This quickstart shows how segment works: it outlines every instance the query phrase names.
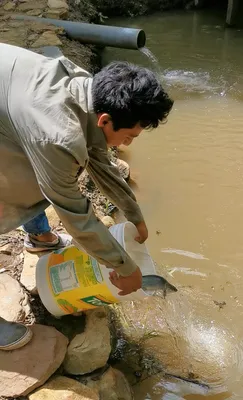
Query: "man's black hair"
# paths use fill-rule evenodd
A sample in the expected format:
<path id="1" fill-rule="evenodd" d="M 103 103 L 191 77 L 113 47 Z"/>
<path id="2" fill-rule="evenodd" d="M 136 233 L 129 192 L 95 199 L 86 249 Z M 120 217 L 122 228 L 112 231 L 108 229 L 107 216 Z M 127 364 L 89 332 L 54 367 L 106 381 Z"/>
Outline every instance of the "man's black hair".
<path id="1" fill-rule="evenodd" d="M 159 79 L 154 72 L 146 68 L 126 62 L 112 62 L 95 75 L 93 79 L 92 93 L 94 110 L 96 114 L 101 113 L 105 113 L 109 114 L 112 120 L 114 130 L 116 131 L 122 128 L 132 128 L 139 123 L 142 128 L 156 128 L 160 122 L 164 121 L 168 115 L 174 103 L 163 89 Z"/>

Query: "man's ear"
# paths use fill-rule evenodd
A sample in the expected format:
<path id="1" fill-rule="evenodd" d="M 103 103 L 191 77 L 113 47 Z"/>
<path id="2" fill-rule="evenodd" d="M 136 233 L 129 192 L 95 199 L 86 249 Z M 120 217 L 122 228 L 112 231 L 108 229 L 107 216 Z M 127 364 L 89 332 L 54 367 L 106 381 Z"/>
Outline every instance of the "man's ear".
<path id="1" fill-rule="evenodd" d="M 97 126 L 100 128 L 104 128 L 104 126 L 108 124 L 111 120 L 111 119 L 110 115 L 106 113 L 104 113 L 96 115 L 98 116 Z"/>

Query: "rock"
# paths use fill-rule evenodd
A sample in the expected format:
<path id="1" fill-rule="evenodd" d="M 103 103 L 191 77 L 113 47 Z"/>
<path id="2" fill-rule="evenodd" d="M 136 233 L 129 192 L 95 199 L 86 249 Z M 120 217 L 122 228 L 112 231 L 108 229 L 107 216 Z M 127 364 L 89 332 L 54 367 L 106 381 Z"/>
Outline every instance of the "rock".
<path id="1" fill-rule="evenodd" d="M 44 46 L 62 46 L 62 43 L 55 33 L 51 31 L 47 31 L 43 33 L 42 34 L 31 46 L 31 47 L 36 48 Z"/>
<path id="2" fill-rule="evenodd" d="M 64 33 L 64 29 L 56 26 L 54 25 L 41 23 L 36 21 L 35 22 L 29 21 L 23 21 L 27 24 L 29 31 L 30 29 L 31 33 L 38 33 L 40 34 L 46 32 L 46 31 L 51 32 L 58 34 L 62 34 Z"/>
<path id="3" fill-rule="evenodd" d="M 68 6 L 67 2 L 64 0 L 48 0 L 48 7 L 51 9 L 67 9 L 67 11 L 69 7 Z"/>
<path id="4" fill-rule="evenodd" d="M 48 10 L 45 14 L 45 15 L 47 18 L 60 19 L 66 19 L 68 16 L 68 10 L 64 8 L 60 9 L 48 9 Z"/>
<path id="5" fill-rule="evenodd" d="M 11 397 L 26 395 L 45 383 L 49 378 L 60 366 L 64 358 L 68 342 L 67 338 L 55 329 L 55 328 L 42 325 L 35 325 L 31 328 L 33 331 L 33 338 L 27 345 L 17 350 L 9 352 L 4 351 L 0 351 L 0 380 L 1 394 L 2 396 Z"/>
<path id="6" fill-rule="evenodd" d="M 46 384 L 29 396 L 29 400 L 100 400 L 98 395 L 96 391 L 91 389 L 88 387 L 72 379 L 60 376 L 50 380 L 47 384 Z"/>
<path id="7" fill-rule="evenodd" d="M 11 11 L 15 9 L 16 5 L 16 3 L 12 1 L 10 2 L 9 2 L 3 7 L 5 11 Z"/>
<path id="8" fill-rule="evenodd" d="M 60 220 L 57 214 L 52 206 L 51 206 L 46 209 L 46 213 L 49 223 L 52 228 L 56 228 L 60 223 Z"/>
<path id="9" fill-rule="evenodd" d="M 47 2 L 44 0 L 40 0 L 38 1 L 30 1 L 18 4 L 18 8 L 17 6 L 18 11 L 25 12 L 32 10 L 40 9 L 43 10 L 47 7 Z"/>
<path id="10" fill-rule="evenodd" d="M 92 69 L 94 53 L 90 47 L 83 45 L 76 41 L 71 40 L 65 36 L 66 37 L 60 38 L 63 44 L 62 48 L 64 54 L 74 62 L 87 70 Z M 16 29 L 10 29 L 10 31 L 0 32 L 0 39 L 1 43 L 6 43 L 22 47 L 29 48 L 32 44 L 28 39 L 29 34 L 40 32 L 36 22 L 29 21 L 21 21 L 21 27 L 16 25 Z M 64 18 L 63 13 L 63 9 L 50 9 L 47 4 L 47 0 L 13 0 L 12 2 L 16 4 L 16 9 L 12 12 L 16 12 L 19 14 L 27 13 L 41 10 L 41 16 L 46 17 L 48 12 L 57 10 L 58 14 L 48 15 L 49 17 L 58 18 Z M 86 19 L 87 10 L 87 6 L 85 2 L 79 5 L 77 1 L 73 1 L 72 4 L 72 10 L 74 18 L 81 21 L 88 22 L 88 16 Z M 3 22 L 10 25 L 12 11 L 6 12 L 3 7 L 12 0 L 0 0 L 1 5 L 0 10 L 0 29 Z M 51 30 L 51 24 L 47 29 L 45 24 L 39 24 L 42 28 L 42 32 L 46 30 Z M 94 19 L 96 15 L 95 10 L 90 10 L 89 14 L 92 19 Z M 42 50 L 39 48 L 31 48 L 34 51 L 41 54 Z M 53 29 L 57 35 L 57 27 L 53 25 Z M 4 28 L 9 30 L 9 25 Z M 65 14 L 67 11 L 65 7 Z"/>
<path id="11" fill-rule="evenodd" d="M 108 216 L 103 216 L 101 220 L 104 225 L 108 228 L 114 225 L 115 225 L 115 223 L 114 219 Z"/>
<path id="12" fill-rule="evenodd" d="M 36 254 L 32 254 L 26 251 L 24 251 L 24 262 L 23 269 L 22 271 L 20 280 L 22 284 L 26 287 L 26 289 L 30 291 L 31 293 L 36 291 L 36 265 L 40 257 Z"/>
<path id="13" fill-rule="evenodd" d="M 0 28 L 0 32 L 9 32 L 9 29 L 7 28 Z"/>
<path id="14" fill-rule="evenodd" d="M 1 15 L 0 13 L 0 21 L 7 21 L 12 17 L 9 15 Z"/>
<path id="15" fill-rule="evenodd" d="M 0 246 L 0 254 L 11 255 L 12 253 L 12 247 L 11 243 L 8 243 L 2 246 Z"/>
<path id="16" fill-rule="evenodd" d="M 28 41 L 36 41 L 38 37 L 38 34 L 32 34 L 28 36 Z"/>
<path id="17" fill-rule="evenodd" d="M 123 160 L 119 159 L 116 160 L 118 161 L 116 161 L 118 169 L 121 175 L 125 181 L 129 181 L 130 175 L 130 168 L 128 164 L 128 163 Z"/>
<path id="18" fill-rule="evenodd" d="M 229 329 L 230 324 L 226 320 L 226 315 L 223 310 L 215 312 L 213 301 L 210 297 L 187 288 L 182 288 L 176 292 L 167 294 L 165 298 L 154 296 L 147 298 L 142 302 L 123 302 L 111 307 L 111 315 L 113 338 L 117 343 L 111 356 L 112 360 L 122 359 L 123 366 L 140 374 L 142 380 L 161 372 L 165 374 L 212 388 L 216 387 L 222 388 L 239 376 L 239 372 L 242 368 L 238 361 L 242 358 L 241 349 L 241 342 L 236 332 Z"/>
<path id="19" fill-rule="evenodd" d="M 87 312 L 86 323 L 84 332 L 78 335 L 76 335 L 69 345 L 64 363 L 64 368 L 66 372 L 75 375 L 82 375 L 93 371 L 106 365 L 111 351 L 110 336 L 106 311 L 102 308 L 98 308 Z"/>
<path id="20" fill-rule="evenodd" d="M 49 8 L 46 14 L 47 17 L 50 18 L 60 18 L 64 19 L 68 17 L 68 13 L 69 7 L 66 1 L 64 0 L 48 0 L 48 6 Z"/>
<path id="21" fill-rule="evenodd" d="M 89 380 L 87 384 L 89 387 L 97 389 L 100 396 L 100 400 L 133 400 L 133 393 L 131 388 L 126 378 L 123 373 L 116 369 L 110 367 L 102 376 L 100 380 Z"/>
<path id="22" fill-rule="evenodd" d="M 25 294 L 18 281 L 14 279 L 9 275 L 3 272 L 0 276 L 0 316 L 5 319 L 11 321 L 19 321 L 19 322 L 23 321 L 30 312 L 30 308 L 27 295 Z"/>
<path id="23" fill-rule="evenodd" d="M 31 10 L 26 13 L 27 15 L 34 16 L 39 16 L 43 14 L 43 10 L 41 9 L 33 9 L 35 10 Z"/>
<path id="24" fill-rule="evenodd" d="M 64 30 L 53 25 L 49 25 L 41 23 L 30 21 L 20 21 L 11 20 L 7 21 L 0 22 L 1 42 L 10 44 L 22 47 L 29 47 L 29 36 L 40 33 L 38 34 L 42 35 L 33 42 L 37 42 L 37 46 L 39 46 L 38 41 L 41 41 L 41 45 L 44 40 L 44 45 L 48 45 L 50 43 L 56 43 L 60 45 L 60 41 L 56 35 L 59 34 L 63 34 Z M 38 13 L 42 10 L 37 9 Z"/>
<path id="25" fill-rule="evenodd" d="M 11 29 L 7 28 L 7 31 L 3 32 L 1 32 L 1 43 L 4 43 L 21 47 L 25 47 L 26 46 L 27 34 L 27 29 L 24 25 L 24 23 L 19 23 L 17 29 Z"/>

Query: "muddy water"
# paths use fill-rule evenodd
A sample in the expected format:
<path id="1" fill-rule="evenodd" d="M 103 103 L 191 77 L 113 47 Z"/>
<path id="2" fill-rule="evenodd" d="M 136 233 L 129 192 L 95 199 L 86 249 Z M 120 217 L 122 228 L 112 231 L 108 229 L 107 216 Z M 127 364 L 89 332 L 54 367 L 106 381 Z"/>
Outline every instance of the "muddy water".
<path id="1" fill-rule="evenodd" d="M 169 13 L 131 20 L 114 20 L 112 24 L 145 28 L 147 35 L 147 45 L 159 61 L 159 71 L 165 86 L 175 101 L 174 109 L 165 125 L 152 132 L 145 132 L 123 153 L 123 157 L 129 161 L 135 183 L 134 189 L 146 219 L 150 233 L 148 243 L 150 251 L 160 270 L 169 272 L 176 282 L 186 286 L 190 285 L 211 295 L 214 302 L 220 306 L 216 312 L 224 312 L 230 319 L 230 326 L 243 334 L 243 133 L 243 30 L 224 30 L 224 13 L 210 10 L 205 12 Z M 196 400 L 204 397 L 192 390 L 192 394 L 174 382 L 156 378 L 135 388 L 135 400 L 178 400 L 185 399 Z M 154 63 L 150 62 L 144 55 L 134 51 L 107 49 L 104 54 L 104 63 L 116 59 L 125 59 L 155 68 Z M 243 399 L 243 389 L 240 383 L 235 388 L 235 392 L 206 397 L 212 400 Z"/>

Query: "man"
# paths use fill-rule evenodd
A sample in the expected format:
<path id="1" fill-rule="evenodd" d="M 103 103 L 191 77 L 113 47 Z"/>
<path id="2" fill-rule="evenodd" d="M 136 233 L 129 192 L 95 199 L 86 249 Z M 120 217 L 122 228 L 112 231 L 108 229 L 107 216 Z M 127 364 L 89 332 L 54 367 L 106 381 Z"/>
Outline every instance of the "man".
<path id="1" fill-rule="evenodd" d="M 139 289 L 142 283 L 142 276 L 139 268 L 113 237 L 105 226 L 96 217 L 90 203 L 80 192 L 78 185 L 78 177 L 85 168 L 101 191 L 117 206 L 123 211 L 127 219 L 135 224 L 139 234 L 138 241 L 142 243 L 147 239 L 148 233 L 141 211 L 130 188 L 120 176 L 118 170 L 108 161 L 107 146 L 129 145 L 144 129 L 157 127 L 160 122 L 165 120 L 174 104 L 163 90 L 158 79 L 152 71 L 124 62 L 115 62 L 104 68 L 94 77 L 62 56 L 54 60 L 21 48 L 0 44 L 0 233 L 6 233 L 22 224 L 27 234 L 24 246 L 31 252 L 58 248 L 70 244 L 70 236 L 52 233 L 44 211 L 48 205 L 52 204 L 64 226 L 77 245 L 81 246 L 101 263 L 112 269 L 110 276 L 111 281 L 120 291 L 123 296 Z M 0 349 L 12 350 L 25 344 L 31 339 L 31 331 L 27 327 L 0 319 Z"/>

